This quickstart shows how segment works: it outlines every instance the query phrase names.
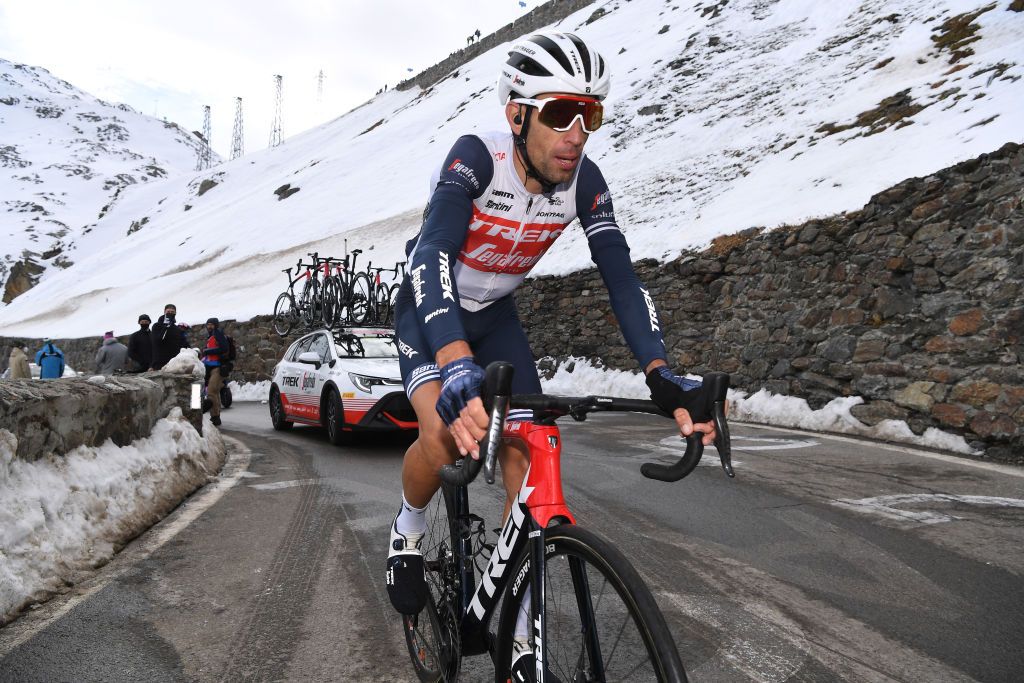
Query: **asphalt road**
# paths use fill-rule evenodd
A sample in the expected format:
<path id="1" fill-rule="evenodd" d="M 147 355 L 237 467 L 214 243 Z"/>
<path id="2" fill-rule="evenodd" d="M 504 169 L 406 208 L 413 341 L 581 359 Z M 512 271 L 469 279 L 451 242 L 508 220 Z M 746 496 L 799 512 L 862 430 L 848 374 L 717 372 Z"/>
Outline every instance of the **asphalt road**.
<path id="1" fill-rule="evenodd" d="M 712 448 L 693 475 L 675 485 L 645 480 L 637 472 L 642 461 L 673 459 L 678 442 L 664 420 L 648 416 L 603 416 L 563 425 L 563 474 L 568 502 L 580 523 L 608 537 L 626 552 L 651 587 L 669 621 L 692 681 L 1019 681 L 1024 668 L 1024 470 L 857 441 L 741 425 L 733 426 L 736 480 L 725 478 Z M 399 502 L 399 470 L 406 441 L 394 438 L 367 440 L 336 449 L 314 428 L 273 433 L 263 404 L 238 404 L 225 414 L 223 428 L 237 443 L 220 481 L 198 493 L 85 582 L 0 630 L 0 681 L 412 681 L 404 641 L 382 585 L 387 529 Z M 495 528 L 501 488 L 475 484 L 470 499 Z M 485 657 L 466 665 L 463 680 L 486 680 L 491 670 Z"/>

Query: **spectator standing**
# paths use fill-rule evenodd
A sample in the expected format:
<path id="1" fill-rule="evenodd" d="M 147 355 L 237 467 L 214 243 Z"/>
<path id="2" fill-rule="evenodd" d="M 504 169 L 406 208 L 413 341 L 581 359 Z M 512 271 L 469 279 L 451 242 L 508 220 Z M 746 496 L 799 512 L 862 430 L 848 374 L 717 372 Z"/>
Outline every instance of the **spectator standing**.
<path id="1" fill-rule="evenodd" d="M 16 340 L 13 344 L 10 354 L 9 361 L 9 379 L 31 379 L 32 377 L 27 354 L 23 342 Z"/>
<path id="2" fill-rule="evenodd" d="M 95 358 L 96 373 L 109 376 L 120 370 L 124 371 L 129 349 L 117 340 L 112 331 L 109 331 L 105 333 L 103 342 Z"/>
<path id="3" fill-rule="evenodd" d="M 54 379 L 62 377 L 65 369 L 65 356 L 61 349 L 55 346 L 49 338 L 45 338 L 42 348 L 35 355 L 35 362 L 40 368 L 40 379 Z"/>
<path id="4" fill-rule="evenodd" d="M 130 335 L 128 346 L 129 370 L 136 373 L 148 371 L 152 365 L 153 351 L 153 345 L 150 328 L 151 320 L 147 314 L 143 314 L 138 317 L 139 330 Z"/>
<path id="5" fill-rule="evenodd" d="M 207 397 L 211 404 L 210 410 L 212 423 L 218 427 L 221 423 L 220 415 L 221 409 L 220 392 L 223 382 L 221 370 L 223 364 L 227 359 L 229 349 L 227 339 L 219 328 L 219 321 L 216 317 L 207 319 L 206 326 L 208 337 L 206 345 L 200 352 L 206 371 Z"/>
<path id="6" fill-rule="evenodd" d="M 184 348 L 183 337 L 177 327 L 176 318 L 176 307 L 172 304 L 167 304 L 164 309 L 164 314 L 152 327 L 151 337 L 152 343 L 152 362 L 151 369 L 160 370 Z"/>

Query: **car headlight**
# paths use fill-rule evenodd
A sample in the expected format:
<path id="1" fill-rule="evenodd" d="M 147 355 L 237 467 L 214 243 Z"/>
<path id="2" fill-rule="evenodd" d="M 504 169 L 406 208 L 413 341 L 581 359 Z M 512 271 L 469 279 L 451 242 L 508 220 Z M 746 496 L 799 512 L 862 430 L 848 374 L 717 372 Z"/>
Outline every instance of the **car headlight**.
<path id="1" fill-rule="evenodd" d="M 372 393 L 372 387 L 377 386 L 402 386 L 401 380 L 397 380 L 372 376 L 361 375 L 349 371 L 348 375 L 353 384 L 365 393 Z"/>

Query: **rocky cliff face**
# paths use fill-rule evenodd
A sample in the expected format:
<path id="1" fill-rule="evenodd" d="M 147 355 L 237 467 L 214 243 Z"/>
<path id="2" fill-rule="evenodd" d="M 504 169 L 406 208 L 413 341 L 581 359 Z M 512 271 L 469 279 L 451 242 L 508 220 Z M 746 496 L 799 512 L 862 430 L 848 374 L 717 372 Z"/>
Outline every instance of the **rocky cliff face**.
<path id="1" fill-rule="evenodd" d="M 127 187 L 193 168 L 200 139 L 176 125 L 147 117 L 124 105 L 110 104 L 89 95 L 41 68 L 0 60 L 0 196 L 0 285 L 4 286 L 2 301 L 6 304 L 32 287 L 49 268 L 65 269 L 74 263 L 81 239 L 120 196 Z"/>
<path id="2" fill-rule="evenodd" d="M 637 267 L 660 311 L 671 363 L 687 371 L 724 370 L 733 374 L 734 386 L 751 392 L 765 388 L 775 393 L 803 397 L 815 408 L 838 396 L 862 396 L 866 401 L 852 412 L 869 425 L 888 418 L 904 420 L 917 434 L 932 426 L 960 434 L 990 457 L 1024 462 L 1024 156 L 1022 146 L 1009 143 L 997 151 L 926 177 L 910 179 L 876 195 L 862 210 L 769 231 L 757 228 L 717 239 L 708 251 L 685 254 L 669 264 L 642 262 Z M 530 279 L 518 295 L 521 315 L 537 356 L 583 356 L 615 368 L 631 369 L 636 366 L 621 338 L 598 273 L 593 269 L 568 276 Z"/>

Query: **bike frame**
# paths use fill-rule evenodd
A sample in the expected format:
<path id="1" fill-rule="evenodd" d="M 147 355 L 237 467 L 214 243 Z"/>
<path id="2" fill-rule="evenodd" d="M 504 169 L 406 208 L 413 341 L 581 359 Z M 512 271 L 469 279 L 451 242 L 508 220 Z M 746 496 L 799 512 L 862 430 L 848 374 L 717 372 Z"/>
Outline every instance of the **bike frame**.
<path id="1" fill-rule="evenodd" d="M 458 547 L 454 549 L 462 586 L 460 631 L 463 656 L 495 651 L 488 629 L 500 597 L 507 589 L 512 600 L 505 600 L 499 620 L 499 631 L 511 618 L 513 627 L 517 614 L 516 604 L 525 578 L 529 575 L 531 591 L 531 619 L 537 668 L 534 679 L 539 683 L 545 680 L 545 635 L 544 583 L 546 552 L 545 529 L 552 524 L 575 524 L 575 519 L 565 503 L 561 478 L 561 437 L 557 425 L 514 420 L 505 424 L 503 437 L 524 443 L 530 455 L 530 465 L 519 493 L 511 509 L 478 586 L 473 571 L 471 534 L 469 528 L 468 488 L 460 486 L 454 489 L 455 516 L 459 531 Z M 577 602 L 587 633 L 591 634 L 588 651 L 593 671 L 603 674 L 590 595 L 584 568 L 573 560 L 570 570 L 574 579 Z M 524 552 L 529 552 L 529 560 L 525 570 L 513 579 L 510 568 Z"/>

